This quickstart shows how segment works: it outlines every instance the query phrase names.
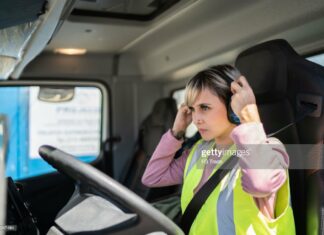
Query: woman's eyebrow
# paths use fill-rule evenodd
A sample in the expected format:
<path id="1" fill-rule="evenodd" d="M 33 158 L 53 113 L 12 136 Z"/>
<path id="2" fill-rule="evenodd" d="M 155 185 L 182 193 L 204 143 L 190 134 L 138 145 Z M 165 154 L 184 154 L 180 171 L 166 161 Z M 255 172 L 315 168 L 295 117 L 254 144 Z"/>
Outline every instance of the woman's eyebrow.
<path id="1" fill-rule="evenodd" d="M 211 104 L 207 103 L 199 103 L 201 104 L 197 104 L 196 107 L 205 106 L 211 106 Z M 189 109 L 194 109 L 194 106 L 188 106 Z"/>
<path id="2" fill-rule="evenodd" d="M 206 103 L 201 103 L 196 106 L 206 105 L 204 106 L 210 106 L 212 104 Z"/>

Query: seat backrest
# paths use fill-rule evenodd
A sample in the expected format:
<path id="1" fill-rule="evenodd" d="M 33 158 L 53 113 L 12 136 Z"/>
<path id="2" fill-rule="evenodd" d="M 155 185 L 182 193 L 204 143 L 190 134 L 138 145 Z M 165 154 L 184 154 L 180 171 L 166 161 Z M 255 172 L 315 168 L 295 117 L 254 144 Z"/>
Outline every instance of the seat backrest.
<path id="1" fill-rule="evenodd" d="M 142 148 L 146 155 L 151 156 L 163 134 L 169 129 L 172 128 L 177 112 L 177 107 L 176 102 L 173 98 L 167 97 L 169 98 L 162 98 L 157 100 L 150 115 L 144 120 L 140 128 L 140 137 Z"/>
<path id="2" fill-rule="evenodd" d="M 294 121 L 296 117 L 300 112 L 302 102 L 309 103 L 317 105 L 317 110 L 309 115 L 299 122 L 279 133 L 275 136 L 285 144 L 297 144 L 303 148 L 301 144 L 320 144 L 322 147 L 324 128 L 323 104 L 324 90 L 324 68 L 299 56 L 289 44 L 284 40 L 279 39 L 263 43 L 248 49 L 240 53 L 236 61 L 236 65 L 246 77 L 255 93 L 260 114 L 266 133 L 268 134 L 278 130 L 288 124 Z M 306 234 L 306 228 L 309 227 L 308 220 L 311 199 L 315 194 L 309 190 L 307 183 L 312 176 L 307 176 L 305 169 L 295 169 L 289 169 L 292 205 L 294 212 L 296 228 L 297 234 Z M 299 161 L 304 156 L 297 156 L 296 151 L 290 152 L 287 147 L 288 154 L 290 155 L 290 162 Z M 320 210 L 322 209 L 317 207 L 319 213 L 311 215 L 314 219 L 320 221 L 321 217 Z M 318 199 L 318 205 L 322 204 L 323 190 L 319 190 L 316 194 L 321 195 Z M 315 176 L 315 184 L 324 185 L 321 177 Z M 316 174 L 321 174 L 321 171 L 316 171 Z M 320 232 L 320 226 L 316 229 Z M 322 169 L 320 165 L 317 169 Z M 319 165 L 322 164 L 319 160 Z"/>
<path id="3" fill-rule="evenodd" d="M 141 179 L 146 167 L 148 162 L 160 140 L 162 136 L 168 129 L 172 128 L 173 123 L 177 113 L 177 109 L 176 102 L 173 98 L 162 98 L 155 103 L 152 111 L 144 121 L 141 125 L 138 138 L 138 141 L 133 159 L 130 163 L 128 172 L 127 173 L 124 184 L 130 189 L 142 197 L 149 201 L 171 194 L 177 191 L 178 187 L 149 188 L 145 186 L 141 183 Z"/>

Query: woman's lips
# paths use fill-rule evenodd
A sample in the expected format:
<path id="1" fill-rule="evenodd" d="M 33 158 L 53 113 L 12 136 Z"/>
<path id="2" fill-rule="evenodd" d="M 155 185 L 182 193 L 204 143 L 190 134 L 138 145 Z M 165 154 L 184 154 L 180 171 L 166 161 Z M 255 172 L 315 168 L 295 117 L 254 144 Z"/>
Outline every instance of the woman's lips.
<path id="1" fill-rule="evenodd" d="M 206 132 L 208 130 L 206 129 L 198 129 L 201 134 Z"/>

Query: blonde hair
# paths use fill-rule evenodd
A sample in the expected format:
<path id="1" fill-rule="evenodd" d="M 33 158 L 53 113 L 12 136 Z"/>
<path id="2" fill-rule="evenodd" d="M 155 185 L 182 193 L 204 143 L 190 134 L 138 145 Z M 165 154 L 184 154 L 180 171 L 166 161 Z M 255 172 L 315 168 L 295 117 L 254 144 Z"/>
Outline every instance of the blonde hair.
<path id="1" fill-rule="evenodd" d="M 230 86 L 230 82 L 239 78 L 241 75 L 240 71 L 236 68 L 230 65 L 224 64 L 226 65 L 220 65 L 214 66 L 200 72 L 188 81 L 185 92 L 185 105 L 192 106 L 202 90 L 208 88 L 214 94 L 219 97 L 224 104 L 228 104 L 231 95 Z"/>

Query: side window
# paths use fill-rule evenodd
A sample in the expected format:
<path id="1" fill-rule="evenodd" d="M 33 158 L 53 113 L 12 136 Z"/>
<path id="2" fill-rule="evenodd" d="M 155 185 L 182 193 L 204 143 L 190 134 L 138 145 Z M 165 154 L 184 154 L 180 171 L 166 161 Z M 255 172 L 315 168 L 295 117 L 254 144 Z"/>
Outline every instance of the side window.
<path id="1" fill-rule="evenodd" d="M 6 135 L 3 132 L 2 138 L 7 141 L 6 151 L 6 175 L 10 176 L 14 179 L 21 179 L 56 171 L 51 167 L 38 155 L 38 149 L 42 144 L 51 145 L 76 156 L 81 160 L 85 162 L 90 162 L 98 158 L 100 151 L 102 118 L 102 91 L 97 87 L 66 87 L 62 88 L 56 87 L 21 86 L 17 87 L 0 87 L 0 114 L 6 122 L 2 123 L 7 125 L 2 128 Z"/>
<path id="2" fill-rule="evenodd" d="M 185 88 L 181 88 L 183 89 L 178 89 L 172 92 L 172 96 L 176 101 L 178 109 L 180 108 L 178 107 L 180 107 L 183 102 L 184 104 L 185 98 Z"/>
<path id="3" fill-rule="evenodd" d="M 324 53 L 320 53 L 322 54 L 319 54 L 312 56 L 307 57 L 307 59 L 322 66 L 324 66 Z"/>
<path id="4" fill-rule="evenodd" d="M 172 92 L 172 96 L 176 101 L 178 109 L 180 107 L 183 102 L 184 104 L 185 98 L 185 88 L 181 88 L 183 89 L 178 89 Z M 193 136 L 198 130 L 194 124 L 192 122 L 187 128 L 186 133 L 186 137 L 189 138 Z"/>

